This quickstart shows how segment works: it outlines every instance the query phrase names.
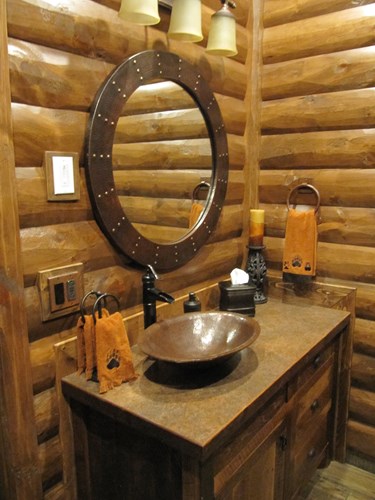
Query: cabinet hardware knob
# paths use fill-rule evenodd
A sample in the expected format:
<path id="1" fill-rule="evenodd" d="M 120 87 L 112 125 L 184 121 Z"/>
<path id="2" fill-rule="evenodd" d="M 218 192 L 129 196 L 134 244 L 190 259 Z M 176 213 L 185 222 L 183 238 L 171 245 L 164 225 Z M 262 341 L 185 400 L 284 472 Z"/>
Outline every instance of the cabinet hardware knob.
<path id="1" fill-rule="evenodd" d="M 310 458 L 311 459 L 315 457 L 316 453 L 316 449 L 315 448 L 311 448 L 313 449 L 310 449 L 307 455 L 309 459 Z"/>
<path id="2" fill-rule="evenodd" d="M 313 362 L 313 366 L 316 368 L 319 367 L 319 366 L 321 362 L 321 357 L 322 356 L 318 355 L 314 358 Z"/>
<path id="3" fill-rule="evenodd" d="M 281 450 L 283 451 L 287 448 L 288 440 L 286 436 L 285 435 L 281 435 L 279 438 L 279 442 Z"/>
<path id="4" fill-rule="evenodd" d="M 311 407 L 310 407 L 312 412 L 315 412 L 320 406 L 319 400 L 317 399 L 315 399 L 311 405 Z"/>

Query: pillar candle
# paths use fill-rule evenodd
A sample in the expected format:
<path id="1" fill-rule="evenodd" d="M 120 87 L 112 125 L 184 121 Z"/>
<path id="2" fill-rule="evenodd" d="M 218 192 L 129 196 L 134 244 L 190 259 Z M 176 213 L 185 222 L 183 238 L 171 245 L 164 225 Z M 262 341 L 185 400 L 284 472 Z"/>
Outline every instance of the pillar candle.
<path id="1" fill-rule="evenodd" d="M 251 246 L 263 246 L 264 224 L 264 210 L 258 209 L 250 209 L 250 221 L 249 244 Z"/>

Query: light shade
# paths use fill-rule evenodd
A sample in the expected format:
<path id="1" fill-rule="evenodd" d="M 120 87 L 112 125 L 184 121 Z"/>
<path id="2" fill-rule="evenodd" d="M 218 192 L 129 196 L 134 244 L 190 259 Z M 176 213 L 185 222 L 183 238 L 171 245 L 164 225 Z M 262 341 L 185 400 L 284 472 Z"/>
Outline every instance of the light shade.
<path id="1" fill-rule="evenodd" d="M 158 0 L 122 0 L 120 9 L 118 15 L 123 19 L 132 23 L 142 25 L 152 25 L 156 24 L 160 21 L 160 17 L 158 11 Z"/>
<path id="2" fill-rule="evenodd" d="M 201 24 L 201 0 L 174 0 L 173 2 L 170 23 L 168 33 L 168 37 L 176 40 L 183 41 L 197 42 L 203 39 Z"/>
<path id="3" fill-rule="evenodd" d="M 226 3 L 222 8 L 212 16 L 206 51 L 210 54 L 224 56 L 233 56 L 238 53 L 236 45 L 236 20 L 234 15 L 230 11 Z"/>

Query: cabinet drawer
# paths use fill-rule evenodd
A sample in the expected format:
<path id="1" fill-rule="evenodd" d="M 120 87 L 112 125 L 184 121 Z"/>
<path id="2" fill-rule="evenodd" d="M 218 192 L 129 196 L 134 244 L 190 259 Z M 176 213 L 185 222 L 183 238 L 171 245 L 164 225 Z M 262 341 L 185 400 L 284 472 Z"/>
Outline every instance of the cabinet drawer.
<path id="1" fill-rule="evenodd" d="M 292 490 L 294 495 L 300 487 L 305 484 L 318 467 L 325 455 L 325 452 L 328 446 L 328 434 L 327 434 L 329 414 L 330 405 L 327 405 L 314 420 L 314 426 L 310 426 L 307 432 L 299 433 L 295 442 L 295 446 L 293 451 L 292 466 Z"/>
<path id="2" fill-rule="evenodd" d="M 332 391 L 333 367 L 333 357 L 331 356 L 319 370 L 314 378 L 315 382 L 309 387 L 303 386 L 300 398 L 297 404 L 295 425 L 296 423 L 296 434 L 310 432 L 311 428 L 314 428 L 317 420 L 322 410 L 331 405 Z"/>
<path id="3" fill-rule="evenodd" d="M 304 386 L 310 384 L 312 380 L 316 378 L 318 372 L 328 363 L 332 363 L 333 359 L 334 349 L 334 344 L 330 344 L 326 349 L 317 355 L 312 358 L 306 365 L 288 385 L 287 394 L 288 400 L 292 397 Z"/>

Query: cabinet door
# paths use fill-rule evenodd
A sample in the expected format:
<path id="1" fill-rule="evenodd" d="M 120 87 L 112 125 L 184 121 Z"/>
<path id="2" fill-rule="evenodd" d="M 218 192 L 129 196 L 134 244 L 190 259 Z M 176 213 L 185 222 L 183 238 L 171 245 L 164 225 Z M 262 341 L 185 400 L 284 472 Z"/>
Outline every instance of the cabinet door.
<path id="1" fill-rule="evenodd" d="M 287 442 L 287 427 L 285 422 L 281 422 L 247 458 L 233 475 L 222 490 L 214 497 L 219 500 L 280 500 L 284 498 L 284 477 L 285 461 Z"/>

